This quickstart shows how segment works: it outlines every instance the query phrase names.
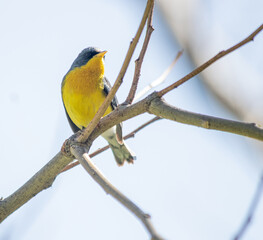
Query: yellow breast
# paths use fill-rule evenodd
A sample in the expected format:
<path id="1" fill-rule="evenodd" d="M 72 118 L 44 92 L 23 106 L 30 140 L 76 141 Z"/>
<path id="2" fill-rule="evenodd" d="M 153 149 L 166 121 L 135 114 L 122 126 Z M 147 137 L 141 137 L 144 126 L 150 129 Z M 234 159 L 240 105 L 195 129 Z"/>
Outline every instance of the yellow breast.
<path id="1" fill-rule="evenodd" d="M 81 129 L 84 127 L 86 127 L 95 115 L 105 98 L 105 94 L 103 90 L 104 86 L 103 80 L 104 74 L 104 63 L 102 57 L 94 57 L 90 59 L 86 65 L 74 69 L 67 74 L 64 80 L 62 87 L 62 98 L 67 112 L 69 116 L 75 125 Z M 112 107 L 109 107 L 104 115 L 106 115 L 112 111 Z"/>

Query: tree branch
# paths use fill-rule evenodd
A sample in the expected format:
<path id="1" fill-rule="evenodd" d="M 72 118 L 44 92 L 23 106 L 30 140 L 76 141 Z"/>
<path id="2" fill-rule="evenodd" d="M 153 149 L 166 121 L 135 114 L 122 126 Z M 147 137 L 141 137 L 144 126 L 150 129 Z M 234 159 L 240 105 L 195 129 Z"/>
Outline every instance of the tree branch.
<path id="1" fill-rule="evenodd" d="M 209 129 L 213 129 L 237 134 L 249 137 L 263 141 L 263 130 L 252 123 L 245 123 L 217 118 L 185 111 L 176 108 L 165 103 L 158 97 L 156 91 L 142 100 L 129 106 L 118 108 L 100 120 L 100 122 L 89 138 L 89 145 L 100 135 L 109 128 L 121 122 L 146 112 L 154 114 L 158 116 L 179 122 Z M 14 193 L 0 202 L 0 222 L 1 222 L 12 213 L 41 191 L 51 186 L 56 177 L 62 169 L 70 163 L 75 158 L 58 153 L 55 157 L 18 190 Z M 76 135 L 72 135 L 69 139 L 74 139 Z"/>
<path id="2" fill-rule="evenodd" d="M 154 29 L 152 26 L 152 21 L 154 4 L 153 4 L 150 11 L 148 18 L 147 27 L 146 33 L 143 45 L 139 56 L 137 60 L 136 58 L 135 64 L 135 68 L 133 80 L 129 93 L 124 103 L 122 104 L 131 104 L 134 99 L 135 94 L 137 89 L 139 78 L 140 78 L 141 68 L 144 58 L 149 42 L 151 35 L 154 30 Z"/>
<path id="3" fill-rule="evenodd" d="M 90 135 L 91 139 L 95 139 L 100 134 L 105 131 L 109 128 L 119 123 L 136 116 L 146 112 L 153 114 L 162 118 L 167 119 L 186 124 L 201 127 L 207 129 L 219 130 L 220 131 L 232 133 L 239 135 L 245 136 L 262 141 L 263 141 L 263 129 L 259 127 L 254 123 L 245 123 L 238 121 L 229 120 L 191 112 L 179 109 L 166 103 L 164 100 L 158 97 L 158 93 L 154 92 L 142 100 L 129 106 L 125 107 L 119 108 L 109 114 L 100 120 L 100 122 L 96 129 L 96 131 Z"/>
<path id="4" fill-rule="evenodd" d="M 0 223 L 7 217 L 20 207 L 23 205 L 41 191 L 45 189 L 50 187 L 54 181 L 57 175 L 64 167 L 70 163 L 74 159 L 61 154 L 63 153 L 59 153 L 42 168 L 29 180 L 22 186 L 16 191 L 8 197 L 0 201 Z"/>
<path id="5" fill-rule="evenodd" d="M 191 72 L 179 80 L 172 84 L 166 88 L 158 92 L 158 94 L 160 97 L 164 95 L 170 91 L 176 88 L 187 81 L 195 76 L 201 72 L 219 59 L 234 51 L 247 43 L 254 40 L 255 36 L 263 29 L 263 23 L 262 25 L 255 30 L 255 31 L 242 41 L 235 45 L 224 51 L 219 52 L 217 55 L 210 59 L 206 62 L 200 66 L 195 69 Z"/>
<path id="6" fill-rule="evenodd" d="M 76 141 L 81 142 L 83 142 L 82 143 L 86 141 L 88 137 L 95 128 L 101 118 L 104 114 L 110 104 L 116 93 L 122 83 L 125 74 L 136 46 L 138 42 L 144 27 L 147 19 L 152 8 L 154 3 L 154 0 L 148 0 L 147 3 L 142 19 L 136 34 L 130 45 L 121 69 L 113 86 L 103 103 L 94 117 L 87 127 L 76 139 Z"/>
<path id="7" fill-rule="evenodd" d="M 237 121 L 228 120 L 220 118 L 199 114 L 182 110 L 168 104 L 162 99 L 154 99 L 151 103 L 149 110 L 150 113 L 154 114 L 163 118 L 172 120 L 178 122 L 195 126 L 201 127 L 207 129 L 219 130 L 224 132 L 228 132 L 252 138 L 263 141 L 263 129 L 258 127 L 257 127 L 255 123 L 245 123 Z"/>
<path id="8" fill-rule="evenodd" d="M 152 225 L 150 220 L 150 216 L 144 212 L 130 200 L 111 184 L 103 175 L 99 170 L 92 162 L 89 156 L 86 152 L 84 148 L 79 146 L 75 144 L 74 143 L 71 147 L 72 152 L 79 161 L 84 168 L 89 174 L 103 189 L 107 194 L 109 194 L 117 200 L 123 205 L 127 208 L 139 218 L 142 222 L 148 231 L 151 236 L 151 239 L 157 240 L 161 240 L 162 238 L 158 235 L 156 231 Z"/>

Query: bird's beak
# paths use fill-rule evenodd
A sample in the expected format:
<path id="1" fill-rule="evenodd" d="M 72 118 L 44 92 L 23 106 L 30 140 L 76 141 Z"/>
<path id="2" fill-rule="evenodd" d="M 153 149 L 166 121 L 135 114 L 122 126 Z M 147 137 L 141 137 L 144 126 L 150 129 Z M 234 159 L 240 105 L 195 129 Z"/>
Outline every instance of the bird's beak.
<path id="1" fill-rule="evenodd" d="M 96 57 L 102 57 L 100 58 L 104 57 L 104 56 L 107 52 L 107 51 L 103 51 L 101 52 L 97 54 L 96 53 Z"/>

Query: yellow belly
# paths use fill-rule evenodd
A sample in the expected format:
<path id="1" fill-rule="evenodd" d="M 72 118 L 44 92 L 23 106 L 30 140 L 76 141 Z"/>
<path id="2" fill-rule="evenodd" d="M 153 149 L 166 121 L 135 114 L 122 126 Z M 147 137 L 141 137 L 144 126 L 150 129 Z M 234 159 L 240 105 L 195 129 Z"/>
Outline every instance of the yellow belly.
<path id="1" fill-rule="evenodd" d="M 103 85 L 102 76 L 98 77 L 89 72 L 84 68 L 73 69 L 65 78 L 62 87 L 62 96 L 65 108 L 69 116 L 73 122 L 77 127 L 81 129 L 87 126 L 91 120 L 92 120 L 105 98 L 105 94 L 103 91 Z M 110 105 L 103 116 L 108 114 L 112 111 L 112 107 Z"/>
<path id="2" fill-rule="evenodd" d="M 84 127 L 86 127 L 93 118 L 101 105 L 104 101 L 105 97 L 103 93 L 98 92 L 95 94 L 84 95 L 82 94 L 64 94 L 63 101 L 64 99 L 64 104 L 67 112 L 69 116 L 75 125 L 81 129 Z M 108 114 L 112 111 L 110 107 L 109 107 L 104 115 Z"/>

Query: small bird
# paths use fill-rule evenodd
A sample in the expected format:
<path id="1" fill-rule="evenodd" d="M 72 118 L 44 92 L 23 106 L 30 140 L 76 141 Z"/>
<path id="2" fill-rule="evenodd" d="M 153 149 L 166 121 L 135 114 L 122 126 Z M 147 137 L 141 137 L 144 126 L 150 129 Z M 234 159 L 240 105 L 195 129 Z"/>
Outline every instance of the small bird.
<path id="1" fill-rule="evenodd" d="M 109 92 L 111 88 L 110 84 L 104 75 L 104 61 L 107 51 L 103 51 L 97 48 L 92 47 L 88 47 L 81 52 L 75 60 L 67 73 L 64 77 L 62 82 L 61 89 L 63 103 L 68 121 L 74 133 L 86 127 L 93 118 Z M 125 160 L 129 163 L 133 163 L 136 158 L 134 154 L 129 150 L 122 137 L 122 124 L 118 124 L 104 132 L 102 135 L 108 142 L 117 163 L 120 166 L 124 164 Z M 118 106 L 118 102 L 116 96 L 115 96 L 105 113 L 104 116 L 108 114 Z"/>

